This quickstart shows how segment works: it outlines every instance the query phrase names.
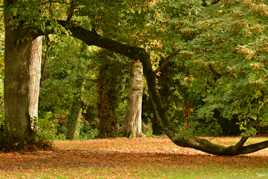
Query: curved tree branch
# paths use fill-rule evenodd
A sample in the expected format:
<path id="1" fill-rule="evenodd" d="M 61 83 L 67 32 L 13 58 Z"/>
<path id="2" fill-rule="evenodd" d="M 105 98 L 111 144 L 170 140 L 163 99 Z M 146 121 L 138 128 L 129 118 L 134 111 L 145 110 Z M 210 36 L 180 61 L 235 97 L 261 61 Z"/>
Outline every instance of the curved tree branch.
<path id="1" fill-rule="evenodd" d="M 231 156 L 235 155 L 251 153 L 268 147 L 268 140 L 260 143 L 252 144 L 245 146 L 244 145 L 248 138 L 243 136 L 236 144 L 229 146 L 215 144 L 206 139 L 196 137 L 176 136 L 176 132 L 169 125 L 168 119 L 166 115 L 166 109 L 162 106 L 161 97 L 159 94 L 156 84 L 156 79 L 155 74 L 152 69 L 152 66 L 150 60 L 150 55 L 143 48 L 130 46 L 108 38 L 103 37 L 98 34 L 94 31 L 90 31 L 79 26 L 69 23 L 65 21 L 58 21 L 59 23 L 72 33 L 72 36 L 81 40 L 88 45 L 93 45 L 124 55 L 130 59 L 140 59 L 143 65 L 144 74 L 147 82 L 148 89 L 152 102 L 153 108 L 158 119 L 160 119 L 164 130 L 168 137 L 177 145 L 183 147 L 188 147 L 203 151 L 210 154 L 219 155 Z"/>

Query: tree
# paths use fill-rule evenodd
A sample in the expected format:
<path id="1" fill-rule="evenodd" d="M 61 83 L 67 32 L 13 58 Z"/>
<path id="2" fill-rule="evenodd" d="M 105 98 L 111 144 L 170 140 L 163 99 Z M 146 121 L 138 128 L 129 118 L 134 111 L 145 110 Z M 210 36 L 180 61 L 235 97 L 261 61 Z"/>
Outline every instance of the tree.
<path id="1" fill-rule="evenodd" d="M 138 59 L 142 62 L 144 74 L 146 79 L 149 93 L 151 97 L 153 107 L 156 115 L 163 125 L 163 129 L 176 145 L 187 147 L 191 147 L 206 152 L 217 155 L 235 155 L 253 152 L 264 148 L 268 146 L 268 141 L 243 146 L 252 132 L 253 122 L 256 119 L 262 119 L 251 115 L 257 113 L 260 106 L 264 106 L 266 100 L 262 100 L 263 94 L 262 90 L 265 89 L 263 85 L 261 87 L 261 93 L 256 93 L 254 99 L 250 98 L 251 102 L 254 102 L 253 111 L 239 111 L 241 125 L 246 121 L 245 132 L 241 138 L 236 144 L 229 146 L 216 145 L 205 139 L 187 135 L 177 130 L 175 126 L 170 123 L 167 112 L 167 107 L 163 105 L 161 97 L 159 93 L 157 83 L 151 62 L 153 55 L 162 53 L 157 50 L 164 46 L 164 55 L 176 50 L 180 46 L 185 46 L 195 52 L 195 61 L 190 61 L 189 65 L 201 68 L 193 63 L 203 58 L 196 58 L 204 55 L 204 52 L 209 52 L 211 43 L 223 44 L 233 48 L 234 44 L 222 43 L 222 37 L 226 35 L 226 31 L 221 31 L 222 28 L 207 28 L 207 24 L 211 25 L 223 24 L 218 22 L 224 22 L 225 18 L 233 20 L 232 16 L 239 19 L 245 10 L 250 9 L 253 13 L 257 13 L 262 16 L 267 16 L 267 4 L 255 3 L 248 1 L 225 1 L 220 4 L 217 2 L 216 4 L 220 11 L 215 11 L 214 6 L 205 11 L 200 1 L 195 0 L 184 2 L 180 1 L 172 2 L 168 1 L 145 2 L 133 5 L 133 1 L 116 2 L 98 1 L 93 3 L 90 1 L 79 1 L 78 15 L 86 14 L 89 18 L 86 24 L 84 21 L 83 26 L 69 21 L 59 20 L 55 22 L 61 25 L 70 32 L 72 36 L 81 40 L 88 45 L 94 45 L 128 57 L 131 59 Z M 256 53 L 252 50 L 243 46 L 238 46 L 236 53 L 241 55 L 240 59 L 249 60 L 254 59 Z M 246 110 L 250 105 L 243 100 L 238 105 L 227 97 L 227 102 L 233 106 L 246 106 Z M 243 42 L 250 46 L 250 42 L 256 43 L 261 39 L 245 38 Z M 255 82 L 266 73 L 256 73 L 246 73 L 253 75 Z M 224 78 L 218 81 L 217 86 L 228 86 L 226 82 L 229 78 Z M 211 38 L 211 34 L 207 35 L 208 30 L 215 30 L 213 35 L 220 35 L 218 39 Z M 251 88 L 250 92 L 258 92 L 252 83 L 247 83 Z M 259 68 L 263 64 L 254 64 L 249 65 L 254 69 Z M 211 13 L 217 16 L 212 21 L 208 21 Z M 249 96 L 253 93 L 240 93 L 242 97 Z M 241 67 L 238 74 L 245 74 Z M 235 85 L 231 92 L 235 92 L 238 88 Z M 242 75 L 234 80 L 250 76 Z M 198 30 L 190 25 L 201 26 Z M 242 24 L 243 30 L 250 26 Z M 231 8 L 240 10 L 238 14 Z M 101 6 L 106 8 L 89 8 L 88 7 L 97 7 Z M 205 48 L 200 48 L 199 44 L 203 44 Z M 143 29 L 143 33 L 138 33 L 140 29 Z M 143 46 L 147 43 L 155 45 Z M 220 71 L 220 76 L 226 71 Z M 234 31 L 241 28 L 234 27 Z M 136 36 L 140 37 L 138 42 Z M 242 25 L 239 23 L 233 25 Z M 126 28 L 122 27 L 127 24 Z M 211 69 L 215 69 L 213 65 Z M 143 39 L 149 39 L 148 41 Z"/>
<path id="2" fill-rule="evenodd" d="M 98 125 L 99 133 L 99 137 L 115 137 L 117 134 L 119 130 L 118 121 L 116 114 L 116 107 L 118 104 L 118 84 L 120 84 L 120 72 L 121 66 L 120 68 L 120 63 L 114 63 L 113 60 L 114 57 L 110 52 L 106 51 L 102 51 L 98 56 L 99 59 L 103 61 L 100 65 L 99 69 L 99 73 L 97 82 L 98 104 L 98 111 L 99 127 Z"/>
<path id="3" fill-rule="evenodd" d="M 23 20 L 18 18 L 20 10 L 16 9 L 17 4 L 13 1 L 6 0 L 4 2 L 5 12 L 4 10 L 5 24 L 5 67 L 4 92 L 5 118 L 8 142 L 15 147 L 21 147 L 27 144 L 35 143 L 37 127 L 36 126 L 36 121 L 38 117 L 38 108 L 39 88 L 41 72 L 42 41 L 42 37 L 37 35 L 23 24 Z"/>
<path id="4" fill-rule="evenodd" d="M 85 75 L 85 71 L 83 74 L 83 70 L 80 68 L 82 61 L 81 63 L 81 58 L 80 60 L 80 64 L 77 65 L 77 69 L 75 70 L 79 71 L 77 74 L 75 81 L 75 89 L 76 89 L 72 102 L 71 109 L 70 109 L 67 121 L 67 127 L 66 138 L 69 139 L 79 138 L 80 130 L 80 123 L 82 112 L 82 102 L 83 104 L 82 98 L 82 94 L 83 86 L 85 82 L 85 78 L 82 76 Z M 83 45 L 81 48 L 81 52 L 79 53 L 83 54 L 83 52 L 87 50 L 87 46 Z M 81 72 L 82 70 L 82 74 Z"/>
<path id="5" fill-rule="evenodd" d="M 89 123 L 93 123 L 91 121 L 87 122 L 88 118 L 85 114 L 85 111 L 88 106 L 93 106 L 90 110 L 86 110 L 90 113 L 96 113 L 96 82 L 97 66 L 95 63 L 95 48 L 89 48 L 77 40 L 67 36 L 61 36 L 49 35 L 48 40 L 44 45 L 49 45 L 45 52 L 46 63 L 43 76 L 40 97 L 40 118 L 39 122 L 40 128 L 40 132 L 51 139 L 60 138 L 65 138 L 72 139 L 80 137 L 86 138 L 85 129 L 90 129 Z"/>
<path id="6" fill-rule="evenodd" d="M 131 75 L 130 80 L 131 80 L 130 84 L 128 100 L 128 111 L 127 111 L 125 131 L 127 136 L 132 137 L 141 137 L 142 135 L 142 101 L 144 84 L 143 77 L 143 72 L 142 65 L 139 60 L 134 60 L 132 61 L 131 70 Z"/>
<path id="7" fill-rule="evenodd" d="M 226 147 L 224 146 L 214 144 L 205 139 L 188 136 L 183 134 L 179 134 L 174 130 L 174 126 L 170 125 L 167 117 L 166 108 L 162 104 L 161 97 L 159 94 L 157 89 L 155 75 L 152 69 L 150 61 L 150 56 L 143 48 L 131 46 L 103 37 L 93 31 L 89 31 L 80 27 L 74 25 L 69 27 L 62 21 L 62 25 L 66 27 L 71 31 L 73 36 L 82 40 L 89 45 L 96 45 L 103 48 L 122 54 L 132 59 L 140 59 L 143 65 L 144 72 L 147 82 L 149 93 L 151 97 L 154 109 L 156 114 L 163 124 L 163 128 L 166 133 L 172 140 L 176 144 L 180 146 L 186 147 L 190 147 L 207 152 L 212 154 L 219 155 L 234 155 L 252 152 L 267 147 L 268 143 L 267 141 L 255 144 L 244 146 L 244 144 L 247 140 L 248 136 L 244 137 L 234 145 Z M 187 39 L 193 39 L 191 30 L 187 30 L 182 33 L 188 33 Z"/>

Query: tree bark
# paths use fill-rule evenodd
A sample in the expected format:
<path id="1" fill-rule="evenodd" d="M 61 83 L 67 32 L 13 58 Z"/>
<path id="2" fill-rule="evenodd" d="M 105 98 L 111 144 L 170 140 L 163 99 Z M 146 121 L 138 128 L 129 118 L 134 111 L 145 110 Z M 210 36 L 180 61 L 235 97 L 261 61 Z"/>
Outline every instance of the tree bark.
<path id="1" fill-rule="evenodd" d="M 99 133 L 98 137 L 114 137 L 116 136 L 118 131 L 117 120 L 115 112 L 116 105 L 117 103 L 117 96 L 116 85 L 118 76 L 114 75 L 114 70 L 118 71 L 109 60 L 108 60 L 102 63 L 99 70 L 99 72 L 97 85 L 98 99 L 98 114 L 97 114 L 99 121 L 98 130 L 99 128 Z M 107 52 L 102 52 L 101 57 L 102 58 L 107 58 Z"/>
<path id="2" fill-rule="evenodd" d="M 42 37 L 24 36 L 25 40 L 20 37 L 20 29 L 14 29 L 9 24 L 11 23 L 6 21 L 5 32 L 6 32 L 5 41 L 5 68 L 4 91 L 5 119 L 7 124 L 9 141 L 17 145 L 23 145 L 26 143 L 33 142 L 35 134 L 37 129 L 36 124 L 38 116 L 38 108 L 39 88 L 41 73 Z"/>
<path id="3" fill-rule="evenodd" d="M 29 82 L 29 97 L 28 95 L 29 101 L 29 113 L 31 125 L 30 125 L 32 130 L 36 131 L 37 129 L 38 112 L 39 96 L 40 89 L 41 71 L 42 51 L 42 41 L 43 37 L 39 36 L 32 41 L 31 54 L 31 56 L 29 64 L 30 81 Z"/>
<path id="4" fill-rule="evenodd" d="M 80 89 L 77 94 L 75 94 L 71 108 L 69 112 L 67 123 L 67 126 L 66 139 L 73 140 L 73 139 L 77 139 L 79 138 L 80 130 L 80 121 L 82 109 L 81 92 L 82 85 L 81 83 Z"/>
<path id="5" fill-rule="evenodd" d="M 131 68 L 131 75 L 130 79 L 131 83 L 129 91 L 128 102 L 128 109 L 126 119 L 126 124 L 125 128 L 126 136 L 131 137 L 141 137 L 142 135 L 142 100 L 144 84 L 143 79 L 143 70 L 141 62 L 138 60 L 133 60 Z"/>

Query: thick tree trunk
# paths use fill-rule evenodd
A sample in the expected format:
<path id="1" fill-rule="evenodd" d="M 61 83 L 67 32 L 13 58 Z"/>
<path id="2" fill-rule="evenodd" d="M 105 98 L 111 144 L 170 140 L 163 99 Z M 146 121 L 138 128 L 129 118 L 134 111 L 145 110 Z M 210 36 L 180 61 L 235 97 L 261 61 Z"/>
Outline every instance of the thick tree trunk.
<path id="1" fill-rule="evenodd" d="M 141 62 L 138 60 L 133 60 L 131 68 L 131 77 L 130 79 L 131 83 L 129 91 L 128 102 L 128 111 L 127 111 L 125 131 L 127 136 L 130 137 L 141 137 L 142 135 L 142 100 L 144 83 L 143 80 L 143 68 Z"/>
<path id="2" fill-rule="evenodd" d="M 36 121 L 38 117 L 38 108 L 39 88 L 41 73 L 41 69 L 42 37 L 34 38 L 30 36 L 23 39 L 19 36 L 19 30 L 13 30 L 12 27 L 8 26 L 6 21 L 6 26 L 5 30 L 6 34 L 5 39 L 5 68 L 4 91 L 5 119 L 8 126 L 8 135 L 10 143 L 16 143 L 16 145 L 23 145 L 26 143 L 33 142 L 36 130 Z"/>
<path id="3" fill-rule="evenodd" d="M 99 72 L 97 88 L 98 94 L 98 115 L 99 123 L 98 127 L 99 131 L 99 137 L 114 137 L 116 136 L 118 131 L 117 120 L 115 112 L 117 97 L 116 85 L 118 76 L 112 74 L 113 70 L 117 70 L 119 69 L 113 69 L 113 64 L 108 62 L 103 62 L 105 63 L 101 65 Z M 107 58 L 105 56 L 105 52 L 103 52 L 103 58 Z"/>

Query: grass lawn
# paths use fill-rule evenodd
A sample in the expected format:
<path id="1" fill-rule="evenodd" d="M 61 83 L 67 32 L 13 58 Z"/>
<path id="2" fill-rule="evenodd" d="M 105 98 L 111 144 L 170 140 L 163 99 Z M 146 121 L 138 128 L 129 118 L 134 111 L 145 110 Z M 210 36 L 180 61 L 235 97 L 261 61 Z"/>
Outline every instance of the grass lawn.
<path id="1" fill-rule="evenodd" d="M 190 149 L 178 147 L 171 142 L 166 138 L 163 137 L 159 138 L 151 138 L 129 139 L 124 138 L 91 140 L 85 141 L 54 141 L 55 149 L 52 151 L 18 152 L 0 153 L 0 178 L 57 178 L 61 179 L 68 178 L 155 178 L 210 179 L 234 179 L 251 179 L 264 179 L 268 178 L 268 149 L 263 150 L 249 155 L 244 155 L 232 157 L 223 157 L 208 155 L 198 151 Z M 215 142 L 220 142 L 229 144 L 239 139 L 235 138 L 209 138 Z M 248 142 L 262 141 L 268 139 L 262 138 L 255 138 Z"/>

